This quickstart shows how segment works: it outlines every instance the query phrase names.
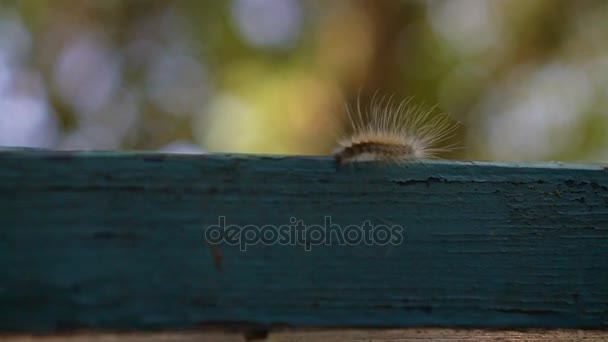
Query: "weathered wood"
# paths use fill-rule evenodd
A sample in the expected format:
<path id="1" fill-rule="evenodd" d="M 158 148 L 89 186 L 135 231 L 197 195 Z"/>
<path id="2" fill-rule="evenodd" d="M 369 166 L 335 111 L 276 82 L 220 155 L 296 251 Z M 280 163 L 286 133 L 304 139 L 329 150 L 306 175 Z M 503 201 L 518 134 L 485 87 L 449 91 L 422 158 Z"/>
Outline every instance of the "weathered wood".
<path id="1" fill-rule="evenodd" d="M 571 342 L 575 341 L 596 342 L 604 342 L 608 340 L 608 331 L 594 330 L 541 330 L 537 329 L 521 331 L 513 330 L 499 330 L 422 328 L 422 329 L 346 329 L 302 330 L 283 330 L 270 333 L 267 337 L 255 340 L 249 339 L 241 333 L 233 332 L 203 331 L 171 332 L 141 333 L 83 333 L 39 336 L 33 335 L 4 336 L 4 341 L 9 342 L 132 342 L 201 342 L 236 342 L 257 341 L 280 342 L 301 342 L 308 341 L 331 342 L 356 341 L 363 342 L 418 342 L 422 341 L 447 342 L 503 342 L 507 341 L 514 342 L 522 341 L 531 342 Z"/>
<path id="2" fill-rule="evenodd" d="M 33 151 L 3 151 L 0 160 L 0 330 L 48 332 L 85 328 L 100 329 L 175 329 L 210 324 L 249 322 L 256 325 L 410 327 L 415 326 L 608 328 L 608 171 L 601 165 L 524 164 L 459 162 L 421 162 L 405 166 L 358 165 L 337 170 L 329 158 L 203 155 L 192 156 L 145 153 L 76 153 Z M 312 245 L 310 252 L 300 245 L 254 245 L 241 252 L 238 246 L 209 244 L 204 241 L 204 228 L 217 223 L 220 215 L 231 225 L 287 225 L 291 216 L 308 224 L 323 224 L 326 215 L 342 227 L 370 220 L 375 224 L 402 225 L 404 241 L 394 246 L 363 246 Z"/>

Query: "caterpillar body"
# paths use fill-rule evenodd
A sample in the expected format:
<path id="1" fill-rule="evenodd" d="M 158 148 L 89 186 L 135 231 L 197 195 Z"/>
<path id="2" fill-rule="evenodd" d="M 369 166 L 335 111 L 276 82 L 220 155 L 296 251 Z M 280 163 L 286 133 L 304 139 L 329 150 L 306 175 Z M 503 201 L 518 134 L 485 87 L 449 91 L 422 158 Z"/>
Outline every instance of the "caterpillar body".
<path id="1" fill-rule="evenodd" d="M 449 152 L 455 149 L 453 145 L 442 144 L 452 136 L 458 127 L 457 122 L 444 113 L 434 115 L 435 107 L 426 108 L 422 105 L 412 105 L 411 97 L 399 102 L 393 101 L 393 96 L 377 99 L 375 96 L 367 110 L 362 110 L 359 98 L 355 111 L 348 107 L 346 111 L 352 130 L 349 135 L 340 140 L 334 150 L 334 155 L 337 165 L 342 165 L 355 162 L 378 162 L 401 163 L 417 159 L 425 159 L 436 158 L 439 153 Z"/>

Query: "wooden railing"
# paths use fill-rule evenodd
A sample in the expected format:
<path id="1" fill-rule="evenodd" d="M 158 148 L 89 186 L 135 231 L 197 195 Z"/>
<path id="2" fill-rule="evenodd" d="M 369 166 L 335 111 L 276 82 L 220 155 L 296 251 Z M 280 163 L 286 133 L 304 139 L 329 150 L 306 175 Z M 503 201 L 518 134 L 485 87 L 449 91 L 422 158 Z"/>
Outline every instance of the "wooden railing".
<path id="1" fill-rule="evenodd" d="M 330 158 L 229 155 L 170 155 L 153 153 L 59 152 L 32 150 L 3 150 L 0 155 L 0 336 L 51 335 L 79 332 L 98 334 L 125 331 L 149 334 L 165 331 L 214 334 L 218 331 L 259 338 L 290 328 L 337 332 L 344 330 L 345 337 L 371 327 L 380 340 L 384 334 L 457 334 L 452 329 L 476 329 L 462 334 L 519 334 L 512 329 L 566 329 L 563 335 L 608 338 L 608 267 L 608 169 L 601 165 L 426 161 L 397 166 L 361 164 L 337 168 Z M 554 330 L 545 330 L 540 336 L 550 336 Z"/>

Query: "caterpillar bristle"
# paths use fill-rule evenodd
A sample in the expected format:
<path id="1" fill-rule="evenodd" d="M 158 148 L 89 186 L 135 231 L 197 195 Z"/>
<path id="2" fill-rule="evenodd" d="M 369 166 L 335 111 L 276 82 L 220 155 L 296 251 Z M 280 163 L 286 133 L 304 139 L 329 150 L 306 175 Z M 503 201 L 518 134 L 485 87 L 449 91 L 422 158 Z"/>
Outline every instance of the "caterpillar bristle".
<path id="1" fill-rule="evenodd" d="M 363 111 L 358 97 L 355 113 L 347 106 L 346 111 L 352 132 L 347 137 L 340 140 L 334 152 L 334 156 L 337 164 L 342 165 L 354 162 L 372 162 L 401 163 L 417 159 L 426 159 L 437 158 L 437 154 L 449 152 L 454 149 L 454 145 L 441 145 L 447 140 L 451 138 L 458 127 L 457 122 L 444 113 L 434 115 L 436 106 L 426 108 L 423 104 L 412 105 L 412 98 L 407 98 L 397 103 L 393 100 L 394 96 L 383 96 L 378 99 L 375 94 L 368 109 Z"/>

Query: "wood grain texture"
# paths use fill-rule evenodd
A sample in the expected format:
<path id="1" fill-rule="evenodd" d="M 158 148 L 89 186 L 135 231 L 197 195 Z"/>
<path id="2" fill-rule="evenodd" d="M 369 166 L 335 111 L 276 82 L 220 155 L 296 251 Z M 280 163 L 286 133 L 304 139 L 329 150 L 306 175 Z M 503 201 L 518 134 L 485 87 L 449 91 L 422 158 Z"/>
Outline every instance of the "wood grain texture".
<path id="1" fill-rule="evenodd" d="M 0 151 L 0 331 L 49 332 L 79 329 L 180 329 L 210 324 L 249 323 L 263 328 L 273 326 L 378 327 L 409 327 L 418 326 L 465 327 L 608 328 L 608 171 L 601 165 L 524 164 L 459 162 L 423 162 L 402 166 L 360 165 L 337 169 L 330 158 L 318 158 L 222 155 L 185 156 L 144 153 L 79 153 L 26 151 Z M 402 225 L 404 241 L 397 245 L 311 245 L 309 251 L 302 245 L 254 245 L 241 252 L 238 246 L 208 244 L 204 239 L 205 228 L 218 222 L 218 216 L 225 216 L 229 225 L 288 225 L 292 216 L 308 225 L 323 225 L 326 216 L 342 227 L 370 220 L 375 224 Z"/>
<path id="2" fill-rule="evenodd" d="M 360 342 L 417 342 L 424 341 L 447 342 L 590 342 L 604 342 L 608 340 L 608 331 L 594 330 L 564 330 L 560 329 L 542 330 L 537 329 L 524 331 L 510 330 L 450 329 L 429 328 L 417 329 L 412 328 L 408 329 L 327 329 L 320 330 L 312 329 L 278 330 L 257 341 L 276 342 L 304 342 L 308 341 L 329 342 L 341 342 L 345 341 Z M 247 339 L 242 333 L 209 331 L 177 331 L 179 332 L 101 333 L 82 333 L 55 335 L 22 335 L 4 336 L 3 341 L 10 342 L 159 342 L 249 342 L 257 340 Z"/>

